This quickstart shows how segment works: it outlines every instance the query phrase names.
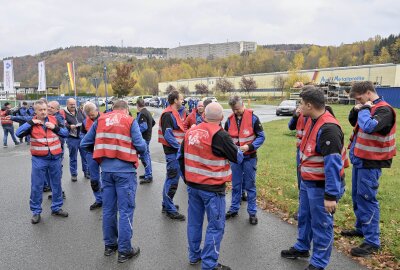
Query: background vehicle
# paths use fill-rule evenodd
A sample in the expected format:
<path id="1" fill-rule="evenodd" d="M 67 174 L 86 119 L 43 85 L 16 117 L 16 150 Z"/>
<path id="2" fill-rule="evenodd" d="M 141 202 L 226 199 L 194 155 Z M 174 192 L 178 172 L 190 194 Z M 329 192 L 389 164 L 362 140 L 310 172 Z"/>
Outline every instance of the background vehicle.
<path id="1" fill-rule="evenodd" d="M 204 101 L 207 99 L 210 99 L 214 102 L 218 102 L 217 99 L 218 98 L 212 97 L 205 97 L 201 100 Z"/>
<path id="2" fill-rule="evenodd" d="M 293 115 L 293 114 L 296 110 L 298 103 L 298 101 L 294 100 L 285 100 L 280 103 L 280 104 L 276 109 L 276 114 L 277 116 L 282 115 Z"/>

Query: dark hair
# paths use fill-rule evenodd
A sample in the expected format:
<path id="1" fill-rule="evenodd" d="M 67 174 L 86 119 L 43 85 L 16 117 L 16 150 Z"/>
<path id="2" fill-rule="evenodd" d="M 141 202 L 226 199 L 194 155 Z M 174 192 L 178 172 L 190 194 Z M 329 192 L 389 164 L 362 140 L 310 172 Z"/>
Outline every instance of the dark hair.
<path id="1" fill-rule="evenodd" d="M 208 98 L 207 99 L 203 101 L 204 108 L 208 107 L 206 106 L 213 102 L 212 99 Z"/>
<path id="2" fill-rule="evenodd" d="M 136 104 L 139 108 L 141 108 L 145 107 L 145 103 L 143 99 L 142 98 L 138 98 Z"/>
<path id="3" fill-rule="evenodd" d="M 241 97 L 239 96 L 231 96 L 228 103 L 230 107 L 232 107 L 236 105 L 237 103 L 241 103 L 239 104 L 243 105 L 243 101 Z"/>
<path id="4" fill-rule="evenodd" d="M 362 81 L 360 82 L 354 82 L 350 91 L 350 97 L 352 98 L 356 95 L 361 95 L 367 93 L 367 91 L 376 92 L 375 88 L 372 82 L 370 81 Z"/>
<path id="5" fill-rule="evenodd" d="M 305 103 L 311 103 L 314 107 L 318 109 L 322 109 L 325 108 L 325 99 L 323 91 L 314 87 L 315 86 L 305 86 L 300 94 L 300 98 L 302 98 Z"/>
<path id="6" fill-rule="evenodd" d="M 11 104 L 8 102 L 6 102 L 5 101 L 4 106 L 7 106 Z"/>
<path id="7" fill-rule="evenodd" d="M 22 105 L 28 105 L 28 104 L 25 100 L 24 102 L 23 100 Z"/>
<path id="8" fill-rule="evenodd" d="M 334 113 L 332 107 L 328 105 L 326 105 L 325 108 L 330 114 L 336 118 Z"/>
<path id="9" fill-rule="evenodd" d="M 171 91 L 168 96 L 168 103 L 171 105 L 175 103 L 175 99 L 179 99 L 179 92 L 175 90 L 173 91 Z"/>
<path id="10" fill-rule="evenodd" d="M 113 102 L 113 110 L 119 110 L 128 109 L 129 111 L 129 107 L 126 101 L 122 100 L 117 100 Z"/>

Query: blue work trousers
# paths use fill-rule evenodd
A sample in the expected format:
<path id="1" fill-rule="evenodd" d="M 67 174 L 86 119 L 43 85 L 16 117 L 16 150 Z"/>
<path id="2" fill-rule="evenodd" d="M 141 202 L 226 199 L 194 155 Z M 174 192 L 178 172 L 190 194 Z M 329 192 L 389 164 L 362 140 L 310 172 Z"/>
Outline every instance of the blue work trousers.
<path id="1" fill-rule="evenodd" d="M 150 141 L 146 141 L 147 145 L 147 150 L 144 154 L 140 154 L 140 158 L 142 163 L 145 167 L 145 173 L 144 175 L 145 179 L 152 177 L 152 167 L 151 162 L 150 149 L 149 147 Z"/>
<path id="2" fill-rule="evenodd" d="M 221 241 L 223 237 L 225 224 L 225 194 L 210 192 L 194 188 L 187 186 L 188 196 L 188 216 L 187 233 L 189 248 L 189 261 L 194 262 L 201 258 L 202 262 L 202 269 L 213 269 L 217 266 Z M 204 217 L 205 212 L 207 215 L 208 224 L 204 241 L 203 249 L 201 249 L 202 233 Z"/>
<path id="3" fill-rule="evenodd" d="M 68 137 L 67 140 L 67 145 L 69 150 L 70 166 L 70 172 L 72 176 L 76 176 L 78 175 L 77 170 L 77 159 L 78 151 L 79 151 L 81 158 L 82 166 L 82 170 L 84 173 L 88 171 L 86 159 L 86 151 L 82 148 L 80 146 L 81 139 L 80 138 Z"/>
<path id="4" fill-rule="evenodd" d="M 32 156 L 31 188 L 30 203 L 30 208 L 33 214 L 39 214 L 43 211 L 41 206 L 42 202 L 43 189 L 47 173 L 49 176 L 49 180 L 52 191 L 52 197 L 51 210 L 55 212 L 59 211 L 63 205 L 63 201 L 61 183 L 62 172 L 61 167 L 61 159 L 60 155 L 54 156 L 50 155 L 46 157 Z"/>
<path id="5" fill-rule="evenodd" d="M 86 152 L 86 159 L 88 167 L 88 170 L 90 174 L 90 179 L 92 191 L 96 202 L 101 204 L 102 202 L 102 191 L 101 193 L 102 184 L 100 176 L 100 166 L 93 158 L 93 153 L 91 152 Z"/>
<path id="6" fill-rule="evenodd" d="M 131 241 L 133 234 L 133 217 L 135 206 L 135 197 L 137 185 L 136 172 L 127 173 L 107 172 L 102 172 L 101 176 L 103 184 L 103 235 L 105 246 L 118 246 L 118 251 L 124 253 L 130 252 L 132 248 Z"/>
<path id="7" fill-rule="evenodd" d="M 173 199 L 177 190 L 179 181 L 180 173 L 179 163 L 178 162 L 176 153 L 172 154 L 169 154 L 165 155 L 167 163 L 166 168 L 167 171 L 166 178 L 163 189 L 163 200 L 162 205 L 165 209 L 168 212 L 172 213 L 177 212 L 177 210 L 173 202 Z"/>
<path id="8" fill-rule="evenodd" d="M 380 218 L 380 210 L 379 203 L 377 199 L 377 196 L 379 184 L 379 179 L 381 175 L 381 168 L 357 168 L 353 165 L 352 174 L 352 194 L 353 208 L 356 218 L 355 229 L 359 232 L 363 234 L 365 239 L 364 242 L 376 247 L 380 247 L 380 230 L 379 226 Z"/>
<path id="9" fill-rule="evenodd" d="M 325 210 L 324 201 L 325 190 L 323 186 L 319 187 L 317 181 L 308 181 L 302 180 L 300 187 L 300 202 L 298 216 L 298 238 L 294 248 L 299 251 L 309 251 L 311 248 L 311 242 L 313 242 L 313 250 L 310 262 L 314 267 L 324 268 L 328 265 L 330 258 L 334 239 L 333 230 L 333 216 Z"/>
<path id="10" fill-rule="evenodd" d="M 240 208 L 241 197 L 242 191 L 242 184 L 244 181 L 244 186 L 247 193 L 247 201 L 248 205 L 247 208 L 247 212 L 251 215 L 256 215 L 257 211 L 256 198 L 256 184 L 255 182 L 256 178 L 256 174 L 257 158 L 244 158 L 242 164 L 231 163 L 232 177 L 232 201 L 230 209 L 231 212 L 238 212 Z"/>
<path id="11" fill-rule="evenodd" d="M 13 125 L 2 125 L 4 133 L 3 140 L 3 145 L 6 146 L 7 146 L 8 133 L 9 134 L 16 145 L 18 142 L 14 132 L 14 128 Z"/>

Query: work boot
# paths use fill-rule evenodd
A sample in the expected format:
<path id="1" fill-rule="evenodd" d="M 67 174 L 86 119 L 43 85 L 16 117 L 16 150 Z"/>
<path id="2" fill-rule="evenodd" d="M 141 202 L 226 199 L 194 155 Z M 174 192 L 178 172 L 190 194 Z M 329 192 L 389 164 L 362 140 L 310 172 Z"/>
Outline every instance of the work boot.
<path id="1" fill-rule="evenodd" d="M 41 218 L 40 214 L 34 214 L 31 219 L 31 223 L 34 224 L 36 224 L 40 222 Z"/>
<path id="2" fill-rule="evenodd" d="M 65 193 L 66 192 L 62 191 L 63 199 L 66 199 Z M 52 198 L 52 194 L 49 194 L 48 197 L 49 200 L 53 199 Z"/>
<path id="3" fill-rule="evenodd" d="M 185 217 L 184 215 L 179 213 L 180 212 L 166 212 L 166 215 L 171 219 L 181 221 L 185 221 Z"/>
<path id="4" fill-rule="evenodd" d="M 140 248 L 138 247 L 134 248 L 132 248 L 131 252 L 127 253 L 123 253 L 119 252 L 118 257 L 118 263 L 123 263 L 133 258 L 138 256 L 140 253 Z"/>
<path id="5" fill-rule="evenodd" d="M 365 257 L 370 255 L 378 251 L 380 247 L 376 247 L 366 243 L 362 243 L 359 247 L 352 248 L 350 253 L 351 253 L 352 256 L 359 257 Z"/>
<path id="6" fill-rule="evenodd" d="M 292 216 L 294 220 L 298 221 L 298 211 L 297 211 L 292 215 L 294 216 Z"/>
<path id="7" fill-rule="evenodd" d="M 140 179 L 140 184 L 145 184 L 152 183 L 153 179 L 153 177 L 148 177 L 150 178 L 145 178 L 141 180 Z"/>
<path id="8" fill-rule="evenodd" d="M 51 190 L 50 186 L 46 186 L 43 188 L 43 192 L 50 192 Z"/>
<path id="9" fill-rule="evenodd" d="M 361 237 L 362 239 L 363 235 L 361 232 L 360 232 L 354 229 L 350 229 L 352 230 L 342 230 L 340 234 L 343 236 L 348 237 Z"/>
<path id="10" fill-rule="evenodd" d="M 231 268 L 229 266 L 223 265 L 219 263 L 218 264 L 214 269 L 215 270 L 231 270 Z"/>
<path id="11" fill-rule="evenodd" d="M 4 143 L 3 148 L 8 148 L 8 146 L 9 145 L 5 144 Z"/>
<path id="12" fill-rule="evenodd" d="M 288 250 L 282 250 L 281 253 L 281 257 L 289 259 L 306 258 L 310 256 L 310 255 L 309 251 L 299 251 L 293 247 L 292 247 Z"/>
<path id="13" fill-rule="evenodd" d="M 226 214 L 226 220 L 231 219 L 229 218 L 233 218 L 237 216 L 238 216 L 238 212 L 234 212 L 228 211 Z"/>
<path id="14" fill-rule="evenodd" d="M 71 181 L 74 182 L 78 181 L 77 180 L 77 175 L 72 175 L 71 177 Z"/>
<path id="15" fill-rule="evenodd" d="M 104 256 L 110 256 L 117 251 L 118 247 L 117 245 L 115 246 L 105 246 Z"/>
<path id="16" fill-rule="evenodd" d="M 201 258 L 199 258 L 194 261 L 190 261 L 189 264 L 192 265 L 196 265 L 200 263 L 201 262 Z"/>
<path id="17" fill-rule="evenodd" d="M 88 172 L 84 172 L 84 178 L 89 179 L 90 179 L 90 173 Z"/>
<path id="18" fill-rule="evenodd" d="M 15 146 L 18 146 L 22 143 L 17 142 L 15 142 Z"/>
<path id="19" fill-rule="evenodd" d="M 308 264 L 310 265 L 306 268 L 304 269 L 307 270 L 324 270 L 324 268 L 320 268 L 316 267 L 311 264 Z"/>
<path id="20" fill-rule="evenodd" d="M 26 142 L 27 145 L 30 145 L 30 142 Z"/>
<path id="21" fill-rule="evenodd" d="M 166 213 L 167 212 L 164 206 L 162 206 L 162 213 Z M 179 210 L 179 205 L 175 205 L 176 209 Z"/>
<path id="22" fill-rule="evenodd" d="M 64 218 L 68 217 L 68 212 L 65 211 L 61 209 L 58 211 L 50 213 L 55 216 L 66 217 Z"/>
<path id="23" fill-rule="evenodd" d="M 141 175 L 140 174 L 139 179 L 145 179 L 145 175 Z"/>
<path id="24" fill-rule="evenodd" d="M 102 207 L 102 203 L 94 202 L 96 203 L 94 203 L 90 206 L 90 210 L 94 210 L 98 208 L 101 208 Z"/>
<path id="25" fill-rule="evenodd" d="M 256 215 L 250 215 L 249 218 L 249 223 L 252 225 L 257 225 L 258 223 L 258 219 Z"/>
<path id="26" fill-rule="evenodd" d="M 247 194 L 244 192 L 242 192 L 241 200 L 243 201 L 247 201 Z"/>

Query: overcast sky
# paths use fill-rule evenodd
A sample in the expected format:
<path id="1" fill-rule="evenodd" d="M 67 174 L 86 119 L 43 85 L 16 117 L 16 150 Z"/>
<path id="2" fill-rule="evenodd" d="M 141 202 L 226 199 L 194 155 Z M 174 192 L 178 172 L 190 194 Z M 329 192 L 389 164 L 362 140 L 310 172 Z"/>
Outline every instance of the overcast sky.
<path id="1" fill-rule="evenodd" d="M 140 1 L 102 0 L 70 0 L 66 1 L 48 0 L 0 0 L 0 58 L 11 56 L 20 56 L 28 54 L 35 54 L 52 49 L 77 45 L 112 45 L 121 46 L 122 39 L 124 46 L 164 47 L 175 47 L 181 45 L 245 40 L 255 41 L 259 44 L 296 43 L 311 43 L 321 45 L 335 45 L 368 39 L 378 34 L 385 37 L 392 33 L 400 34 L 400 0 L 280 0 L 276 1 L 264 0 L 248 0 L 244 1 L 232 0 L 144 0 Z"/>

